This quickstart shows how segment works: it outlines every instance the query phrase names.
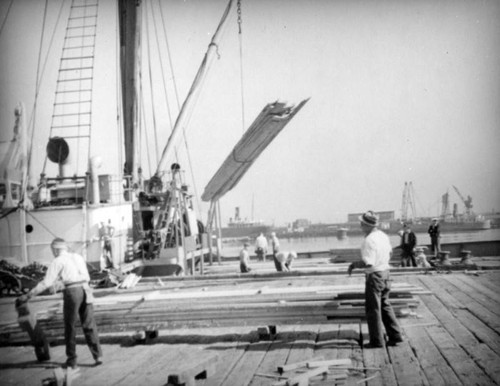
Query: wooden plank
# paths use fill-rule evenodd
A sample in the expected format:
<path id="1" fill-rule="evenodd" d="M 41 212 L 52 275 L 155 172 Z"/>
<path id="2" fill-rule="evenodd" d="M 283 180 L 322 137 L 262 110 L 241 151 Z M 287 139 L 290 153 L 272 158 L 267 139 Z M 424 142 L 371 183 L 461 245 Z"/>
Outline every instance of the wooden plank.
<path id="1" fill-rule="evenodd" d="M 103 365 L 96 367 L 88 367 L 86 366 L 81 368 L 81 376 L 77 383 L 79 385 L 87 385 L 89 386 L 101 384 L 103 379 L 108 379 L 111 370 L 119 366 L 123 366 L 123 360 L 122 355 L 125 351 L 129 356 L 132 353 L 125 347 L 128 340 L 125 336 L 121 338 L 122 343 L 106 344 L 107 339 L 101 337 L 101 346 L 103 353 Z M 120 338 L 114 338 L 114 341 L 118 340 Z"/>
<path id="2" fill-rule="evenodd" d="M 404 342 L 395 347 L 387 347 L 392 365 L 398 384 L 405 385 L 428 385 L 427 380 L 420 367 L 418 360 L 415 356 L 408 342 Z"/>
<path id="3" fill-rule="evenodd" d="M 296 329 L 296 337 L 288 356 L 283 363 L 288 364 L 296 363 L 304 360 L 308 360 L 313 357 L 314 349 L 316 341 L 319 331 L 320 327 L 317 325 L 302 325 Z M 279 361 L 277 365 L 282 365 Z"/>
<path id="4" fill-rule="evenodd" d="M 398 385 L 394 371 L 391 365 L 387 350 L 382 348 L 380 349 L 370 349 L 362 351 L 363 356 L 364 366 L 368 368 L 380 368 L 380 371 L 370 370 L 366 370 L 366 378 L 375 377 L 366 382 L 366 385 L 371 386 L 396 386 Z M 368 331 L 366 323 L 361 323 L 361 332 L 365 340 L 368 340 Z"/>
<path id="5" fill-rule="evenodd" d="M 243 355 L 233 368 L 232 372 L 228 376 L 220 386 L 248 385 L 249 384 L 260 365 L 265 355 L 271 346 L 272 342 L 254 342 L 256 343 L 251 343 L 245 351 Z"/>
<path id="6" fill-rule="evenodd" d="M 488 307 L 478 303 L 476 299 L 465 292 L 469 287 L 465 287 L 460 285 L 456 286 L 446 280 L 440 280 L 441 291 L 436 294 L 440 299 L 443 295 L 443 290 L 448 292 L 450 295 L 445 297 L 448 298 L 451 296 L 465 306 L 460 308 L 466 308 L 490 327 L 500 333 L 500 319 L 497 314 L 489 310 L 496 307 L 495 303 L 490 303 Z"/>
<path id="7" fill-rule="evenodd" d="M 176 356 L 176 362 L 168 362 L 168 383 L 171 383 L 175 385 L 194 385 L 197 379 L 206 379 L 215 374 L 216 364 L 218 360 L 218 355 L 200 349 L 198 354 L 194 354 L 190 351 L 182 356 Z M 148 385 L 153 383 L 147 382 Z"/>
<path id="8" fill-rule="evenodd" d="M 43 379 L 53 377 L 53 369 L 62 365 L 65 361 L 65 350 L 63 346 L 58 346 L 51 348 L 51 353 L 52 357 L 50 361 L 41 363 L 37 361 L 32 346 L 17 347 L 16 345 L 9 347 L 0 347 L 0 358 L 2 358 L 0 368 L 0 377 L 2 385 L 34 385 L 39 386 Z"/>
<path id="9" fill-rule="evenodd" d="M 209 377 L 205 380 L 198 381 L 199 386 L 218 386 L 223 384 L 225 380 L 233 370 L 236 364 L 242 357 L 249 346 L 249 342 L 239 341 L 234 342 L 227 342 L 223 343 L 221 342 L 214 344 L 209 347 L 213 351 L 218 353 L 219 357 L 219 361 L 217 362 L 215 374 Z"/>
<path id="10" fill-rule="evenodd" d="M 488 363 L 492 354 L 496 355 L 500 354 L 500 344 L 498 335 L 468 311 L 459 309 L 454 309 L 451 314 L 444 309 L 441 304 L 433 297 L 422 297 L 425 305 L 429 308 L 448 331 L 453 335 L 455 340 L 470 353 L 473 358 L 483 358 L 482 361 Z M 483 346 L 489 346 L 492 352 L 484 354 L 485 350 Z M 449 296 L 443 297 L 447 300 Z"/>
<path id="11" fill-rule="evenodd" d="M 119 362 L 114 362 L 105 365 L 107 371 L 106 379 L 110 380 L 109 384 L 116 385 L 141 384 L 139 383 L 132 383 L 129 381 L 140 380 L 145 371 L 152 360 L 163 352 L 172 350 L 172 347 L 166 347 L 165 345 L 157 344 L 152 345 L 140 345 L 132 347 L 124 347 L 120 356 L 122 360 Z"/>
<path id="12" fill-rule="evenodd" d="M 473 348 L 477 345 L 484 345 L 489 347 L 496 353 L 500 354 L 500 336 L 488 327 L 479 319 L 473 314 L 466 310 L 456 310 L 455 315 L 456 319 L 465 327 L 468 329 L 475 340 L 473 344 L 466 346 L 466 349 Z M 462 345 L 463 343 L 461 340 L 460 342 Z"/>
<path id="13" fill-rule="evenodd" d="M 460 384 L 459 380 L 437 348 L 429 335 L 426 326 L 419 327 L 405 328 L 407 324 L 412 323 L 412 320 L 403 320 L 401 324 L 405 331 L 405 333 L 409 340 L 416 357 L 430 385 L 455 385 Z M 423 305 L 420 312 L 424 315 L 424 320 L 437 322 L 433 314 Z"/>
<path id="14" fill-rule="evenodd" d="M 454 287 L 447 287 L 451 293 L 455 294 L 455 291 L 459 291 L 457 293 L 462 302 L 468 302 L 472 299 L 474 303 L 481 305 L 495 315 L 495 319 L 499 320 L 500 312 L 500 293 L 495 293 L 480 285 L 474 282 L 471 278 L 463 274 L 458 275 L 447 275 L 444 280 Z"/>
<path id="15" fill-rule="evenodd" d="M 463 308 L 466 306 L 448 293 L 444 291 L 442 291 L 441 286 L 436 277 L 428 276 L 418 276 L 418 280 L 431 291 L 435 296 L 439 296 L 442 302 L 445 304 L 447 308 L 452 309 L 458 309 Z"/>
<path id="16" fill-rule="evenodd" d="M 362 349 L 359 343 L 362 337 L 361 328 L 361 320 L 356 323 L 343 323 L 339 325 L 339 329 L 336 355 L 337 359 L 349 359 L 351 363 L 351 369 L 349 372 L 349 376 L 348 381 L 353 385 L 365 377 L 365 371 L 360 369 L 364 366 Z"/>
<path id="17" fill-rule="evenodd" d="M 489 271 L 479 276 L 474 277 L 476 281 L 492 291 L 498 293 L 500 293 L 500 271 Z"/>
<path id="18" fill-rule="evenodd" d="M 492 381 L 477 365 L 457 343 L 447 331 L 441 327 L 428 327 L 429 335 L 434 343 L 457 376 L 464 385 L 474 384 L 475 385 L 491 385 Z"/>
<path id="19" fill-rule="evenodd" d="M 483 297 L 487 297 L 491 301 L 495 302 L 498 305 L 494 308 L 500 308 L 500 291 L 494 291 L 489 288 L 478 281 L 477 277 L 468 275 L 451 275 L 453 276 L 448 275 L 447 280 L 453 283 L 460 283 L 467 286 L 471 287 L 473 290 L 467 292 L 473 296 L 477 296 L 478 300 L 481 301 Z"/>
<path id="20" fill-rule="evenodd" d="M 491 379 L 485 375 L 473 359 L 472 360 L 464 349 L 471 350 L 478 344 L 477 339 L 474 345 L 474 338 L 469 331 L 454 318 L 452 313 L 439 301 L 434 297 L 424 297 L 423 300 L 428 308 L 436 317 L 441 322 L 442 326 L 432 326 L 426 327 L 432 340 L 443 356 L 453 369 L 462 383 L 467 384 L 474 382 L 485 385 L 491 383 Z M 463 347 L 464 342 L 469 342 Z M 472 342 L 472 346 L 467 346 Z"/>
<path id="21" fill-rule="evenodd" d="M 293 347 L 294 342 L 297 336 L 295 332 L 298 326 L 277 326 L 277 336 L 266 353 L 262 361 L 257 369 L 258 373 L 279 375 L 277 370 L 276 363 L 284 363 L 289 355 L 290 351 Z M 254 376 L 251 382 L 252 386 L 265 386 L 269 385 L 269 379 L 263 378 L 265 377 Z"/>

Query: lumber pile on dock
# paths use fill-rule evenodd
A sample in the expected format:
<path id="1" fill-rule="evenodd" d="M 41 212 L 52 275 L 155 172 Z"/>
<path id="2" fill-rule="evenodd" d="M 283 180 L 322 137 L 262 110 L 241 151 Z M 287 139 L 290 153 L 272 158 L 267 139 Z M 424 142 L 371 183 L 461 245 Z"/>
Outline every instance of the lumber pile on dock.
<path id="1" fill-rule="evenodd" d="M 364 319 L 364 285 L 344 285 L 338 286 L 263 288 L 226 291 L 216 290 L 178 291 L 174 289 L 139 293 L 126 293 L 97 297 L 94 306 L 94 312 L 99 331 L 103 333 L 180 328 L 221 326 L 246 326 L 315 323 L 325 323 L 333 319 Z M 391 296 L 391 302 L 398 317 L 410 315 L 413 309 L 418 307 L 419 301 L 414 295 L 425 292 L 419 287 L 401 283 L 395 283 Z M 38 313 L 37 318 L 48 337 L 59 337 L 63 332 L 63 323 L 62 300 L 56 307 Z M 20 339 L 19 327 L 10 325 L 0 329 L 0 343 Z"/>

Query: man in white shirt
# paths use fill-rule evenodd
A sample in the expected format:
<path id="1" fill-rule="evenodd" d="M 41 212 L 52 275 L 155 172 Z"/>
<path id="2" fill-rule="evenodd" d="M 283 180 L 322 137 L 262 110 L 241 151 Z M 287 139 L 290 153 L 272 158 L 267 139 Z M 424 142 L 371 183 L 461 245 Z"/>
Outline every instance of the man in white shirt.
<path id="1" fill-rule="evenodd" d="M 258 260 L 265 261 L 268 248 L 268 245 L 266 237 L 261 232 L 260 234 L 256 239 L 255 250 Z"/>
<path id="2" fill-rule="evenodd" d="M 370 339 L 369 344 L 364 346 L 366 348 L 382 348 L 385 341 L 383 335 L 382 325 L 384 326 L 388 339 L 387 345 L 395 346 L 403 341 L 401 331 L 389 300 L 390 285 L 389 262 L 392 255 L 392 248 L 388 236 L 377 228 L 378 224 L 378 216 L 370 210 L 359 217 L 361 228 L 365 236 L 361 248 L 361 261 L 352 263 L 349 267 L 348 272 L 350 276 L 354 268 L 365 268 L 366 277 L 365 286 L 365 309 Z"/>
<path id="3" fill-rule="evenodd" d="M 251 268 L 249 267 L 250 257 L 248 249 L 250 243 L 246 242 L 245 242 L 239 256 L 240 258 L 240 269 L 241 273 L 247 273 L 251 271 Z"/>
<path id="4" fill-rule="evenodd" d="M 276 235 L 274 231 L 271 234 L 271 243 L 273 258 L 274 263 L 277 271 L 282 271 L 282 268 L 280 263 L 277 259 L 276 255 L 280 250 L 280 245 L 279 240 Z"/>
<path id="5" fill-rule="evenodd" d="M 76 341 L 76 327 L 77 317 L 79 316 L 86 340 L 88 346 L 95 361 L 95 365 L 102 365 L 102 354 L 96 324 L 94 318 L 92 302 L 93 298 L 89 283 L 90 279 L 86 264 L 82 256 L 75 253 L 69 252 L 66 242 L 60 238 L 55 238 L 51 245 L 52 252 L 55 258 L 49 265 L 44 279 L 25 295 L 21 297 L 21 301 L 26 301 L 44 291 L 51 286 L 58 280 L 62 281 L 65 288 L 63 294 L 63 307 L 65 332 L 66 354 L 67 356 L 66 367 L 77 368 Z"/>
<path id="6" fill-rule="evenodd" d="M 277 267 L 277 271 L 281 272 L 282 271 L 288 272 L 291 271 L 291 267 L 293 262 L 293 260 L 297 258 L 297 253 L 294 251 L 281 251 L 283 252 L 278 252 L 276 255 L 276 261 L 277 261 L 279 265 L 279 270 Z"/>

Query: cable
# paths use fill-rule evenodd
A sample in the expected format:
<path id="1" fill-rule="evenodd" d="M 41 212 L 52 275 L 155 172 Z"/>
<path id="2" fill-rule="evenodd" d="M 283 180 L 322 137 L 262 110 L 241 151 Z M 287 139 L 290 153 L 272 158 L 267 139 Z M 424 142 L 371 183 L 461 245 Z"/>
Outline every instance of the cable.
<path id="1" fill-rule="evenodd" d="M 46 19 L 47 16 L 48 0 L 46 0 L 45 5 L 43 21 L 42 26 L 42 32 L 40 38 L 40 48 L 38 56 L 37 67 L 36 79 L 35 100 L 33 110 L 33 120 L 32 139 L 34 134 L 34 123 L 36 120 L 36 111 L 38 95 L 39 91 L 40 67 L 42 50 Z M 31 162 L 31 150 L 28 156 L 28 171 L 30 166 Z M 42 171 L 44 173 L 47 161 L 47 157 L 45 157 L 44 163 Z M 30 146 L 31 148 L 33 145 L 32 140 Z"/>
<path id="2" fill-rule="evenodd" d="M 238 24 L 239 48 L 240 70 L 241 97 L 242 121 L 242 132 L 246 131 L 245 130 L 245 114 L 244 91 L 244 87 L 243 64 L 243 45 L 242 22 L 242 17 L 241 0 L 238 0 L 237 5 L 237 10 L 238 18 L 237 20 Z"/>
<path id="3" fill-rule="evenodd" d="M 10 4 L 9 5 L 4 19 L 0 28 L 0 37 L 2 33 L 2 32 L 7 20 L 10 10 L 14 0 L 11 0 Z"/>
<path id="4" fill-rule="evenodd" d="M 155 105 L 154 101 L 155 101 L 153 89 L 152 71 L 151 64 L 150 40 L 149 35 L 149 29 L 146 24 L 147 53 L 148 59 L 148 67 L 149 75 L 150 89 L 152 108 L 152 112 L 154 132 L 156 147 L 155 145 L 155 149 L 157 160 L 159 157 L 158 142 L 157 131 L 156 116 L 154 106 Z M 145 8 L 147 6 L 147 2 L 145 2 Z M 147 8 L 145 13 L 147 16 Z"/>

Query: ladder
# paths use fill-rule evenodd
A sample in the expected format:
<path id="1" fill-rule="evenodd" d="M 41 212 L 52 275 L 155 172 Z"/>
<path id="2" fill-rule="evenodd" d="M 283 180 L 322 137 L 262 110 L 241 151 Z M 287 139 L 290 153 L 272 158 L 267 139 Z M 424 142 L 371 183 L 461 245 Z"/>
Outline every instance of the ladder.
<path id="1" fill-rule="evenodd" d="M 98 0 L 72 0 L 60 62 L 53 109 L 50 132 L 50 138 L 61 137 L 67 142 L 71 151 L 71 159 L 75 174 L 84 175 L 87 168 L 90 151 L 92 107 L 92 92 L 94 76 L 94 65 L 98 7 Z"/>

